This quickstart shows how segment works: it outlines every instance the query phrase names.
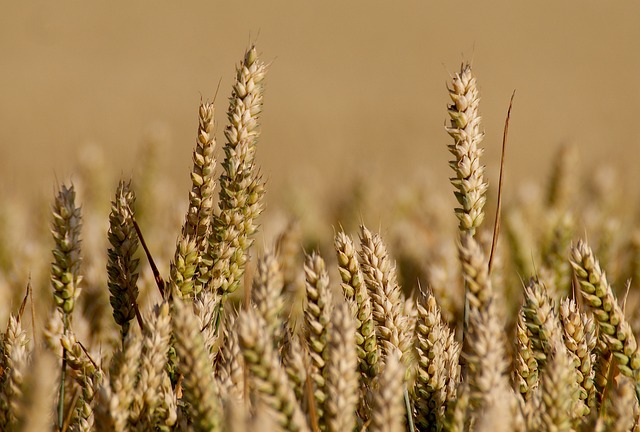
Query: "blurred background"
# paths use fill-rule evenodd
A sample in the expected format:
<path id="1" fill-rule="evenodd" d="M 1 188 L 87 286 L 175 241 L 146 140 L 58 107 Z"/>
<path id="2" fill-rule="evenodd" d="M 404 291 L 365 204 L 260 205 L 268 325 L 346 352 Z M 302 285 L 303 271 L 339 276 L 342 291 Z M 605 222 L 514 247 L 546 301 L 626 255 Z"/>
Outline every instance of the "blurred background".
<path id="1" fill-rule="evenodd" d="M 109 175 L 108 191 L 111 195 L 119 176 L 133 177 L 149 151 L 157 152 L 164 182 L 182 193 L 186 203 L 199 100 L 217 97 L 218 145 L 223 146 L 226 107 L 235 68 L 246 48 L 253 42 L 270 65 L 258 158 L 269 184 L 268 205 L 278 207 L 297 194 L 313 202 L 366 179 L 394 192 L 416 177 L 450 193 L 447 144 L 451 141 L 444 130 L 448 100 L 446 84 L 463 60 L 472 60 L 482 95 L 481 112 L 484 119 L 487 175 L 496 184 L 502 129 L 510 95 L 516 89 L 509 141 L 505 195 L 511 193 L 509 185 L 546 178 L 557 146 L 568 143 L 578 147 L 582 165 L 588 169 L 610 162 L 625 183 L 637 181 L 636 167 L 640 150 L 640 129 L 636 127 L 640 109 L 639 5 L 590 1 L 534 2 L 495 1 L 489 6 L 475 2 L 383 2 L 379 1 L 269 2 L 160 1 L 66 2 L 35 1 L 31 2 L 3 2 L 0 12 L 0 191 L 5 202 L 54 197 L 55 183 L 73 179 L 78 170 L 99 166 Z M 446 196 L 453 207 L 453 193 Z"/>

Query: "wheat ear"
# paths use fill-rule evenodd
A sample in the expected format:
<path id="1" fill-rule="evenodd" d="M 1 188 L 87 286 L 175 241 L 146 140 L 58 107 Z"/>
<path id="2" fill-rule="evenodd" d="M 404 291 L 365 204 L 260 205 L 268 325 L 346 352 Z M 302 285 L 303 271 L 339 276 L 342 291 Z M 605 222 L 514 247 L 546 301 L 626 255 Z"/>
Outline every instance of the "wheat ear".
<path id="1" fill-rule="evenodd" d="M 23 397 L 24 383 L 29 368 L 27 346 L 28 341 L 26 333 L 22 328 L 19 320 L 16 316 L 10 315 L 7 331 L 3 334 L 2 355 L 1 362 L 2 370 L 0 377 L 0 424 L 4 425 L 10 429 L 17 426 L 18 419 L 28 413 L 22 412 L 21 401 Z"/>
<path id="2" fill-rule="evenodd" d="M 211 243 L 209 253 L 212 266 L 210 274 L 201 275 L 205 283 L 209 283 L 212 290 L 219 293 L 222 303 L 227 295 L 234 292 L 240 284 L 247 260 L 247 251 L 252 243 L 251 236 L 257 229 L 255 222 L 263 207 L 264 185 L 256 169 L 254 160 L 258 135 L 258 119 L 262 109 L 264 77 L 266 73 L 266 66 L 259 59 L 255 47 L 251 47 L 246 53 L 244 59 L 237 69 L 228 114 L 229 124 L 225 130 L 226 143 L 224 147 L 225 157 L 222 166 L 224 171 L 220 178 L 219 211 L 213 218 Z"/>
<path id="3" fill-rule="evenodd" d="M 238 336 L 244 359 L 249 371 L 249 381 L 252 389 L 257 391 L 271 411 L 271 415 L 276 419 L 276 423 L 285 431 L 309 431 L 308 426 L 286 375 L 273 348 L 273 343 L 266 331 L 265 321 L 252 309 L 241 311 L 237 321 Z"/>
<path id="4" fill-rule="evenodd" d="M 67 362 L 73 374 L 81 389 L 81 396 L 79 400 L 79 407 L 77 415 L 75 419 L 76 424 L 79 429 L 89 431 L 93 427 L 94 421 L 94 415 L 93 411 L 94 403 L 94 399 L 104 379 L 104 373 L 88 354 L 83 347 L 77 340 L 75 335 L 72 331 L 68 331 L 61 339 L 61 343 L 67 355 Z"/>
<path id="5" fill-rule="evenodd" d="M 607 280 L 606 274 L 602 270 L 591 249 L 584 241 L 580 240 L 576 246 L 572 248 L 571 261 L 583 297 L 592 310 L 599 327 L 599 338 L 606 343 L 607 347 L 616 359 L 620 370 L 623 374 L 634 379 L 637 387 L 640 379 L 640 355 L 635 336 Z"/>
<path id="6" fill-rule="evenodd" d="M 229 395 L 241 400 L 245 394 L 244 385 L 244 365 L 243 358 L 239 344 L 236 326 L 237 315 L 237 311 L 230 311 L 230 313 L 226 313 L 223 320 L 222 334 L 223 342 L 220 349 L 218 367 L 218 378 L 221 382 L 222 390 L 226 391 Z"/>
<path id="7" fill-rule="evenodd" d="M 136 315 L 135 307 L 138 295 L 138 289 L 137 284 L 139 259 L 135 257 L 138 246 L 138 238 L 129 213 L 134 210 L 135 196 L 130 183 L 120 181 L 114 199 L 111 204 L 111 211 L 109 217 L 108 239 L 111 246 L 108 250 L 108 260 L 107 264 L 108 284 L 114 320 L 121 328 L 123 344 L 129 330 L 130 322 Z"/>
<path id="8" fill-rule="evenodd" d="M 175 289 L 172 290 L 183 299 L 193 299 L 197 290 L 196 286 L 195 277 L 198 270 L 199 255 L 198 254 L 198 247 L 195 240 L 189 236 L 180 236 L 177 242 L 174 258 L 170 268 L 170 277 L 171 283 Z"/>
<path id="9" fill-rule="evenodd" d="M 360 263 L 366 286 L 372 301 L 372 312 L 376 325 L 377 340 L 383 357 L 398 349 L 406 366 L 411 366 L 413 358 L 413 328 L 410 328 L 410 318 L 404 314 L 404 296 L 397 282 L 396 269 L 380 236 L 369 231 L 365 226 L 360 226 L 360 240 L 361 244 Z"/>
<path id="10" fill-rule="evenodd" d="M 535 354 L 533 343 L 526 325 L 524 314 L 521 309 L 518 314 L 516 325 L 516 341 L 515 352 L 514 381 L 517 389 L 523 398 L 525 402 L 530 400 L 539 383 L 538 364 Z"/>
<path id="11" fill-rule="evenodd" d="M 455 384 L 450 387 L 457 386 L 457 372 L 459 367 L 456 360 L 455 365 L 448 363 L 449 356 L 459 348 L 453 337 L 452 331 L 444 324 L 434 296 L 429 293 L 423 304 L 417 303 L 418 318 L 416 329 L 417 370 L 416 383 L 412 391 L 416 414 L 416 422 L 420 430 L 434 431 L 441 427 L 444 420 L 445 409 L 449 399 L 448 390 L 452 380 Z"/>
<path id="12" fill-rule="evenodd" d="M 471 235 L 467 234 L 461 236 L 458 247 L 459 251 L 459 258 L 462 265 L 462 272 L 466 288 L 468 305 L 469 309 L 476 309 L 480 310 L 486 307 L 486 305 L 493 296 L 493 290 L 488 268 L 488 258 L 477 241 Z"/>
<path id="13" fill-rule="evenodd" d="M 455 175 L 450 181 L 456 190 L 455 195 L 461 207 L 456 209 L 456 214 L 459 219 L 459 228 L 461 232 L 467 232 L 473 235 L 484 219 L 484 207 L 488 185 L 484 178 L 484 168 L 479 161 L 484 149 L 479 147 L 484 135 L 480 128 L 481 119 L 478 109 L 480 99 L 476 84 L 476 79 L 469 64 L 463 64 L 459 73 L 454 75 L 449 92 L 450 97 L 453 103 L 448 108 L 451 124 L 446 129 L 455 142 L 447 147 L 454 157 L 449 163 Z"/>
<path id="14" fill-rule="evenodd" d="M 64 315 L 66 321 L 73 311 L 76 300 L 80 293 L 79 283 L 82 279 L 79 272 L 81 262 L 80 233 L 82 224 L 80 208 L 75 206 L 75 190 L 73 184 L 69 187 L 62 185 L 52 209 L 53 216 L 52 233 L 55 243 L 53 254 L 54 259 L 51 265 L 51 280 L 54 291 L 54 299 L 57 307 Z"/>
<path id="15" fill-rule="evenodd" d="M 617 383 L 613 385 L 610 394 L 612 396 L 605 401 L 605 406 L 604 415 L 598 419 L 598 423 L 594 429 L 597 432 L 622 432 L 633 431 L 637 429 L 638 404 L 635 395 L 635 384 L 633 380 L 626 377 L 619 377 Z"/>
<path id="16" fill-rule="evenodd" d="M 79 272 L 81 262 L 80 233 L 82 224 L 80 208 L 75 206 L 75 190 L 73 184 L 69 187 L 62 185 L 57 195 L 52 209 L 53 219 L 51 231 L 56 245 L 52 251 L 54 260 L 51 265 L 51 281 L 54 291 L 54 301 L 62 316 L 63 322 L 63 334 L 69 329 L 70 317 L 80 292 L 79 284 L 82 279 Z M 63 347 L 60 387 L 58 403 L 58 427 L 62 428 L 64 417 L 64 394 L 67 359 L 66 351 Z"/>
<path id="17" fill-rule="evenodd" d="M 16 430 L 23 432 L 34 432 L 50 430 L 52 422 L 51 413 L 51 406 L 52 396 L 55 390 L 55 374 L 50 372 L 55 370 L 55 360 L 53 355 L 44 351 L 40 351 L 31 364 L 31 372 L 26 374 L 24 398 L 21 404 L 25 415 L 20 418 Z"/>
<path id="18" fill-rule="evenodd" d="M 183 377 L 183 400 L 188 403 L 188 410 L 193 422 L 193 426 L 196 431 L 219 431 L 221 426 L 222 410 L 219 398 L 219 389 L 213 378 L 213 372 L 200 330 L 198 320 L 191 310 L 191 305 L 178 298 L 174 298 L 174 313 L 172 317 L 173 329 L 176 338 L 175 347 L 179 360 L 178 368 Z"/>
<path id="19" fill-rule="evenodd" d="M 115 430 L 124 430 L 128 423 L 131 411 L 130 407 L 133 401 L 139 393 L 137 383 L 138 381 L 140 358 L 142 350 L 142 338 L 137 334 L 129 333 L 125 339 L 123 350 L 116 353 L 112 359 L 110 367 L 110 382 L 111 380 L 109 411 Z M 111 402 L 115 399 L 115 403 Z"/>
<path id="20" fill-rule="evenodd" d="M 575 301 L 571 299 L 564 299 L 560 304 L 559 312 L 562 323 L 565 344 L 576 368 L 577 381 L 580 385 L 579 390 L 579 404 L 572 410 L 576 416 L 583 417 L 590 415 L 590 409 L 593 405 L 595 400 L 594 374 L 592 358 L 596 343 L 596 332 L 595 323 L 592 316 L 586 314 L 580 311 Z"/>
<path id="21" fill-rule="evenodd" d="M 160 399 L 160 390 L 167 361 L 171 332 L 171 321 L 169 313 L 169 305 L 167 301 L 155 306 L 146 322 L 143 337 L 142 351 L 140 367 L 140 377 L 137 388 L 137 394 L 139 398 L 134 399 L 132 409 L 131 420 L 152 429 L 157 425 L 157 409 Z"/>
<path id="22" fill-rule="evenodd" d="M 334 308 L 332 323 L 332 329 L 329 342 L 329 358 L 327 366 L 327 396 L 325 412 L 328 417 L 327 430 L 333 432 L 348 431 L 354 429 L 356 418 L 356 409 L 358 402 L 358 361 L 355 338 L 356 331 L 354 320 L 351 315 L 347 303 L 342 302 Z"/>
<path id="23" fill-rule="evenodd" d="M 542 375 L 540 388 L 541 392 L 540 423 L 540 430 L 549 432 L 553 431 L 562 432 L 568 432 L 572 430 L 572 419 L 571 412 L 573 401 L 573 395 L 576 384 L 575 377 L 575 370 L 573 366 L 571 358 L 565 347 L 561 342 L 556 342 L 550 350 L 550 359 L 549 364 Z"/>
<path id="24" fill-rule="evenodd" d="M 192 188 L 189 194 L 189 206 L 182 232 L 185 237 L 191 237 L 195 240 L 200 254 L 206 253 L 208 245 L 208 236 L 210 232 L 213 212 L 213 194 L 215 186 L 214 172 L 216 163 L 214 152 L 216 144 L 214 134 L 214 110 L 213 103 L 205 102 L 200 104 L 198 117 L 199 122 L 195 148 L 193 152 L 193 166 L 191 174 Z"/>
<path id="25" fill-rule="evenodd" d="M 274 253 L 270 252 L 266 252 L 262 258 L 257 263 L 251 294 L 253 303 L 261 316 L 267 324 L 267 331 L 272 337 L 276 346 L 282 342 L 284 326 L 282 316 L 284 308 L 283 285 L 283 276 L 277 259 Z"/>
<path id="26" fill-rule="evenodd" d="M 490 300 L 483 309 L 471 309 L 469 319 L 469 333 L 464 342 L 465 346 L 463 355 L 468 366 L 468 381 L 470 388 L 470 407 L 477 408 L 490 405 L 494 403 L 492 390 L 508 386 L 507 374 L 508 367 L 506 349 L 503 338 L 504 330 L 499 318 L 499 314 L 495 305 L 495 300 Z"/>
<path id="27" fill-rule="evenodd" d="M 400 360 L 400 352 L 396 350 L 387 355 L 385 366 L 381 372 L 379 386 L 373 397 L 373 405 L 371 413 L 371 421 L 370 430 L 373 432 L 400 432 L 404 431 L 405 423 L 405 409 L 403 399 L 403 393 L 404 377 L 406 373 L 406 369 L 404 365 Z"/>
<path id="28" fill-rule="evenodd" d="M 342 280 L 342 288 L 346 298 L 352 300 L 355 306 L 354 313 L 356 328 L 356 342 L 358 347 L 359 367 L 362 373 L 371 381 L 377 374 L 379 356 L 375 330 L 375 324 L 372 312 L 371 298 L 364 282 L 364 277 L 361 270 L 356 250 L 352 239 L 341 231 L 336 235 L 334 243 L 337 254 L 340 275 Z"/>
<path id="29" fill-rule="evenodd" d="M 556 341 L 562 341 L 562 332 L 560 322 L 556 313 L 554 301 L 549 295 L 545 286 L 536 279 L 532 278 L 526 287 L 524 293 L 525 301 L 522 307 L 522 311 L 528 334 L 531 340 L 533 352 L 540 369 L 544 368 L 546 361 L 546 357 L 552 344 Z"/>
<path id="30" fill-rule="evenodd" d="M 304 270 L 306 277 L 307 300 L 305 308 L 305 332 L 307 336 L 311 361 L 311 377 L 314 383 L 314 396 L 320 421 L 324 420 L 323 409 L 327 397 L 326 390 L 326 369 L 329 352 L 328 347 L 329 328 L 331 319 L 332 295 L 329 285 L 329 278 L 324 261 L 317 253 L 314 252 L 306 257 Z M 323 428 L 324 424 L 319 425 Z"/>

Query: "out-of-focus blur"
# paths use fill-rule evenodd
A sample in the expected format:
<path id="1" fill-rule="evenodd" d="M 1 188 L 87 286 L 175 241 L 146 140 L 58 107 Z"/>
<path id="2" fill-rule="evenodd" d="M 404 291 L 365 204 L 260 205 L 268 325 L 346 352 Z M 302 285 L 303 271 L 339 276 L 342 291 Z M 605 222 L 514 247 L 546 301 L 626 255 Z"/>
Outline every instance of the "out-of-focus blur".
<path id="1" fill-rule="evenodd" d="M 503 124 L 511 92 L 517 91 L 511 124 L 507 162 L 507 181 L 540 180 L 547 175 L 556 146 L 569 142 L 578 147 L 583 167 L 610 162 L 625 180 L 632 180 L 640 150 L 640 130 L 636 126 L 640 110 L 640 55 L 638 50 L 640 6 L 579 1 L 521 3 L 504 1 L 482 4 L 475 2 L 262 2 L 84 2 L 4 2 L 0 16 L 0 192 L 7 200 L 53 195 L 54 183 L 74 178 L 79 164 L 89 168 L 101 158 L 111 178 L 110 190 L 119 176 L 131 176 L 144 160 L 144 142 L 159 146 L 166 179 L 186 196 L 199 100 L 217 97 L 218 145 L 222 147 L 226 108 L 234 70 L 245 48 L 255 42 L 264 59 L 271 60 L 258 158 L 268 185 L 268 202 L 279 202 L 294 188 L 320 196 L 357 178 L 374 177 L 394 190 L 415 175 L 428 174 L 437 187 L 449 188 L 446 144 L 451 141 L 444 131 L 448 98 L 445 84 L 462 60 L 472 60 L 482 96 L 481 113 L 484 118 L 487 174 L 495 185 Z"/>

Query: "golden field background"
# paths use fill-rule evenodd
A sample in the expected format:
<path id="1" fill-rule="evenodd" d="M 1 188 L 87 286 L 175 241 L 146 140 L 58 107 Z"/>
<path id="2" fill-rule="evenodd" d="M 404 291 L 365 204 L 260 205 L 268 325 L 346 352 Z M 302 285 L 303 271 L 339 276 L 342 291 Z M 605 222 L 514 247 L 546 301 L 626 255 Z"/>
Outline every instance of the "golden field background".
<path id="1" fill-rule="evenodd" d="M 54 184 L 74 177 L 75 167 L 89 144 L 102 150 L 113 187 L 119 175 L 130 176 L 141 162 L 140 143 L 156 135 L 166 158 L 162 168 L 168 182 L 187 195 L 199 100 L 212 98 L 220 81 L 217 100 L 218 146 L 222 147 L 226 107 L 234 69 L 244 49 L 255 41 L 264 59 L 272 61 L 268 79 L 258 160 L 269 183 L 268 201 L 280 203 L 293 187 L 317 200 L 345 186 L 353 176 L 376 179 L 393 190 L 426 172 L 434 188 L 445 190 L 453 205 L 445 145 L 451 142 L 443 128 L 448 100 L 445 84 L 463 59 L 472 59 L 482 95 L 481 112 L 484 118 L 487 174 L 495 185 L 503 123 L 511 91 L 517 90 L 511 125 L 506 179 L 513 185 L 527 179 L 538 183 L 547 176 L 555 148 L 563 142 L 577 145 L 586 169 L 609 161 L 621 175 L 621 181 L 635 181 L 640 149 L 640 130 L 636 127 L 640 109 L 640 49 L 640 4 L 585 1 L 540 2 L 444 3 L 418 1 L 396 2 L 248 2 L 94 2 L 3 2 L 0 15 L 0 173 L 2 197 L 13 200 L 53 197 Z"/>

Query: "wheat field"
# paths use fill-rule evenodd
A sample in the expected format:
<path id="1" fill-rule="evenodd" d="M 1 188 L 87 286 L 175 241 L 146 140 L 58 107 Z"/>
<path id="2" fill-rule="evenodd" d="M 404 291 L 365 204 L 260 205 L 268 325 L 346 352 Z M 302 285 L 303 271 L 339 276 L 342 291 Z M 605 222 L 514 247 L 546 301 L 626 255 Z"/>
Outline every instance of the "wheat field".
<path id="1" fill-rule="evenodd" d="M 479 83 L 471 62 L 464 62 L 447 82 L 449 105 L 440 107 L 448 138 L 450 191 L 420 189 L 401 196 L 383 196 L 391 226 L 366 226 L 362 212 L 375 201 L 373 187 L 366 180 L 334 196 L 329 217 L 318 215 L 311 227 L 264 206 L 271 187 L 258 163 L 259 152 L 269 152 L 260 141 L 262 109 L 270 71 L 259 50 L 251 45 L 237 63 L 230 94 L 226 116 L 216 112 L 212 99 L 203 98 L 198 108 L 189 189 L 175 194 L 163 187 L 163 173 L 150 146 L 138 173 L 109 186 L 102 183 L 99 159 L 78 168 L 78 175 L 57 183 L 44 222 L 22 243 L 9 228 L 17 213 L 4 212 L 0 245 L 3 332 L 0 361 L 0 423 L 2 430 L 191 431 L 630 431 L 639 429 L 640 355 L 635 335 L 639 330 L 640 231 L 635 225 L 634 203 L 620 194 L 607 173 L 584 172 L 575 145 L 559 147 L 543 188 L 510 197 L 497 213 L 497 185 L 488 181 L 499 176 L 501 165 L 485 166 Z M 110 207 L 91 191 L 109 188 Z M 261 232 L 266 225 L 279 228 L 275 236 Z M 447 204 L 452 191 L 458 204 L 453 208 Z M 183 202 L 186 212 L 176 212 L 174 203 Z M 309 202 L 297 197 L 299 207 Z"/>

